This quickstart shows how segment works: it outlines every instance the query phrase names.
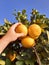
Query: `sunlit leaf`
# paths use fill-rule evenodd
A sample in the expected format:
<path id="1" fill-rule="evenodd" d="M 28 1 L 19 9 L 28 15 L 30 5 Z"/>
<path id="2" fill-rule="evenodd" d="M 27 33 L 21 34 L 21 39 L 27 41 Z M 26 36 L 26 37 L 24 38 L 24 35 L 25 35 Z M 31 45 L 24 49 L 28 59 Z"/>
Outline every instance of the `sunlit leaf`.
<path id="1" fill-rule="evenodd" d="M 49 43 L 49 31 L 47 31 L 48 41 L 48 45 Z"/>
<path id="2" fill-rule="evenodd" d="M 0 35 L 4 35 L 6 33 L 1 32 Z"/>
<path id="3" fill-rule="evenodd" d="M 0 65 L 5 65 L 5 61 L 0 59 Z"/>
<path id="4" fill-rule="evenodd" d="M 3 27 L 7 32 L 8 30 L 8 28 L 4 26 Z"/>
<path id="5" fill-rule="evenodd" d="M 47 28 L 48 26 L 48 25 L 44 23 L 44 24 L 39 25 L 42 27 L 40 28 Z"/>
<path id="6" fill-rule="evenodd" d="M 5 18 L 4 17 L 4 22 L 7 24 L 11 24 L 11 22 L 10 22 Z"/>

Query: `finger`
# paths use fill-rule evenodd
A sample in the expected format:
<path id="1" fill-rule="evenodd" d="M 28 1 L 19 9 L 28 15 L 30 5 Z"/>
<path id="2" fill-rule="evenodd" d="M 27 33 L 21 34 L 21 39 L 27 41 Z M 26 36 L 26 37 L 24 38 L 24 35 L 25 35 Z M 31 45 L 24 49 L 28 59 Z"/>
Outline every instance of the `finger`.
<path id="1" fill-rule="evenodd" d="M 22 23 L 16 23 L 12 25 L 13 30 L 14 29 L 19 25 Z"/>
<path id="2" fill-rule="evenodd" d="M 26 35 L 23 33 L 18 33 L 18 37 L 21 37 Z"/>

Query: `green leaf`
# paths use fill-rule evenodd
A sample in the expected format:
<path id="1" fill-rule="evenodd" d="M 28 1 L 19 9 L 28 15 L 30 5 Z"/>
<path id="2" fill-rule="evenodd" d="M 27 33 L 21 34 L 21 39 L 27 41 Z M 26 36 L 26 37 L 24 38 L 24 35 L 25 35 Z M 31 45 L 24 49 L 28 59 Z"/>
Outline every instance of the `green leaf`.
<path id="1" fill-rule="evenodd" d="M 24 65 L 24 62 L 22 61 L 18 61 L 17 60 L 16 65 Z"/>
<path id="2" fill-rule="evenodd" d="M 28 65 L 34 65 L 34 63 L 31 59 L 29 60 L 25 60 L 25 64 Z"/>
<path id="3" fill-rule="evenodd" d="M 0 65 L 5 65 L 5 61 L 4 60 L 0 60 Z"/>
<path id="4" fill-rule="evenodd" d="M 48 45 L 49 43 L 49 31 L 47 31 L 48 41 Z"/>
<path id="5" fill-rule="evenodd" d="M 6 65 L 11 65 L 11 61 L 8 59 L 6 59 Z"/>
<path id="6" fill-rule="evenodd" d="M 19 55 L 15 57 L 17 58 L 15 59 L 19 60 L 23 60 L 23 58 Z"/>
<path id="7" fill-rule="evenodd" d="M 4 35 L 6 33 L 0 32 L 0 35 Z"/>
<path id="8" fill-rule="evenodd" d="M 42 27 L 40 28 L 47 28 L 48 26 L 48 25 L 44 23 L 44 24 L 39 25 Z"/>
<path id="9" fill-rule="evenodd" d="M 2 27 L 7 31 L 8 31 L 8 28 L 5 26 Z"/>
<path id="10" fill-rule="evenodd" d="M 21 12 L 19 10 L 17 13 L 17 16 L 20 16 L 21 14 Z"/>
<path id="11" fill-rule="evenodd" d="M 25 14 L 26 12 L 25 8 L 23 11 L 22 9 L 22 14 Z"/>
<path id="12" fill-rule="evenodd" d="M 4 22 L 7 24 L 11 24 L 11 22 L 9 22 L 5 17 Z"/>

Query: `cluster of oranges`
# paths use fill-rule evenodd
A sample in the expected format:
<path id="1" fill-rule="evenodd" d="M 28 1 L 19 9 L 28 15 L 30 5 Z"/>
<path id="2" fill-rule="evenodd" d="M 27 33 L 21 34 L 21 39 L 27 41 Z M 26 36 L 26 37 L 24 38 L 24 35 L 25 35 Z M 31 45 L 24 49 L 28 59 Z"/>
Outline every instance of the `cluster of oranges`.
<path id="1" fill-rule="evenodd" d="M 24 33 L 25 35 L 24 36 L 19 38 L 20 41 L 21 39 L 21 42 L 22 46 L 26 48 L 30 48 L 36 45 L 35 42 L 36 39 L 40 36 L 41 32 L 41 27 L 40 26 L 36 24 L 31 24 L 28 28 L 23 24 L 21 24 L 17 26 L 15 30 L 17 33 Z M 16 54 L 15 53 L 13 54 L 9 53 L 8 55 L 7 53 L 7 57 L 12 61 L 16 58 Z"/>
<path id="2" fill-rule="evenodd" d="M 41 27 L 40 26 L 36 24 L 31 24 L 28 28 L 23 24 L 21 24 L 16 27 L 16 32 L 19 33 L 24 33 L 26 35 L 23 37 L 21 37 L 21 42 L 23 47 L 28 48 L 35 46 L 35 40 L 40 36 L 41 32 Z"/>

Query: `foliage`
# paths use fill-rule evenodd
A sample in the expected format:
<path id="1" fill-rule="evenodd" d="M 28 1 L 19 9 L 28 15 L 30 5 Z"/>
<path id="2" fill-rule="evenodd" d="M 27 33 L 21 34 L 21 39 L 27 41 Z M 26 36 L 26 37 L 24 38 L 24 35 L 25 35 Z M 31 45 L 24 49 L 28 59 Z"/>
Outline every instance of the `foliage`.
<path id="1" fill-rule="evenodd" d="M 19 39 L 15 40 L 17 41 L 11 42 L 12 43 L 7 46 L 7 47 L 0 56 L 0 59 L 5 60 L 6 64 L 7 65 L 40 65 L 38 62 L 38 57 L 40 59 L 41 65 L 49 65 L 49 18 L 48 18 L 44 15 L 39 13 L 36 9 L 32 9 L 31 15 L 30 18 L 30 23 L 28 19 L 27 20 L 26 10 L 22 10 L 22 12 L 18 11 L 17 14 L 15 11 L 14 15 L 16 19 L 16 21 L 17 19 L 19 23 L 20 22 L 27 26 L 28 27 L 30 25 L 35 23 L 41 26 L 42 30 L 42 32 L 38 39 L 36 39 L 36 46 L 33 48 L 25 48 L 21 45 L 21 41 Z M 3 37 L 9 29 L 14 23 L 9 22 L 7 19 L 4 19 L 4 23 L 5 21 L 4 25 L 1 25 L 0 28 L 0 37 Z M 16 54 L 16 58 L 11 62 L 9 58 L 7 58 L 7 54 L 9 54 L 9 52 L 13 54 L 15 53 Z M 5 56 L 3 54 L 4 52 Z"/>

